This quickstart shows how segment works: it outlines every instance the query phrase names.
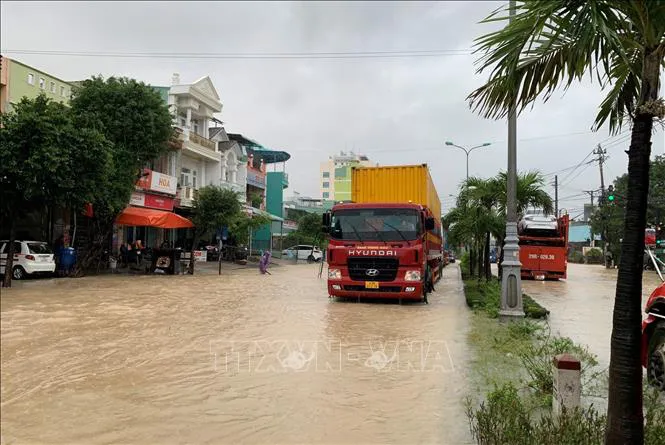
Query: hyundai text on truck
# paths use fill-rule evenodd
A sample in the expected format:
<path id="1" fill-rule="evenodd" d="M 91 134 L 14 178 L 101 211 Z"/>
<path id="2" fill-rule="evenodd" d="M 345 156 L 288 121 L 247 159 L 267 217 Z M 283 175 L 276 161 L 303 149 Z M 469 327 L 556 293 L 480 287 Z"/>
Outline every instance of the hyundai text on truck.
<path id="1" fill-rule="evenodd" d="M 440 200 L 426 164 L 403 166 L 369 167 L 357 167 L 352 170 L 351 202 L 338 204 L 323 215 L 323 230 L 330 235 L 327 251 L 328 273 L 328 292 L 330 297 L 369 297 L 427 301 L 427 296 L 441 276 L 443 261 Z"/>
<path id="2" fill-rule="evenodd" d="M 526 215 L 520 222 L 518 226 L 519 244 L 519 258 L 521 265 L 521 278 L 542 279 L 566 279 L 567 273 L 568 238 L 569 222 L 569 215 L 564 215 L 559 218 L 537 215 Z"/>

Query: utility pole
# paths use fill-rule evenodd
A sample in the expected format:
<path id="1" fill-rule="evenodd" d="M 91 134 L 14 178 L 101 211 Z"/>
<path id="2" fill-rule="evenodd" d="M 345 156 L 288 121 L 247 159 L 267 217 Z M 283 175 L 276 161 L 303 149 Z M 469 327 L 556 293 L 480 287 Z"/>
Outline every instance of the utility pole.
<path id="1" fill-rule="evenodd" d="M 516 109 L 517 91 L 515 90 L 508 116 L 508 151 L 507 184 L 506 234 L 504 252 L 504 259 L 502 263 L 501 306 L 500 315 L 504 318 L 524 317 L 521 283 L 521 265 L 519 257 L 519 241 L 517 229 L 517 206 L 516 200 L 517 178 L 517 118 Z M 509 0 L 509 23 L 513 23 L 516 13 L 516 0 Z M 517 89 L 518 85 L 513 85 Z"/>
<path id="2" fill-rule="evenodd" d="M 604 211 L 605 199 L 605 192 L 604 179 L 603 164 L 606 159 L 606 150 L 603 149 L 599 143 L 594 151 L 594 153 L 598 156 L 597 160 L 599 165 L 601 186 L 599 203 L 599 211 L 601 212 L 601 216 L 603 216 L 602 212 Z M 603 254 L 606 255 L 607 251 L 606 228 L 606 223 L 602 221 L 602 227 L 601 238 L 603 242 Z"/>
<path id="3" fill-rule="evenodd" d="M 593 214 L 594 200 L 594 195 L 595 191 L 593 190 L 589 190 L 591 191 L 585 191 L 586 194 L 587 192 L 590 196 L 591 211 Z M 595 245 L 594 236 L 592 228 L 592 226 L 589 222 L 590 238 L 590 247 L 594 247 Z"/>
<path id="4" fill-rule="evenodd" d="M 558 219 L 559 216 L 558 211 L 558 175 L 555 175 L 554 181 L 555 195 L 555 215 Z"/>

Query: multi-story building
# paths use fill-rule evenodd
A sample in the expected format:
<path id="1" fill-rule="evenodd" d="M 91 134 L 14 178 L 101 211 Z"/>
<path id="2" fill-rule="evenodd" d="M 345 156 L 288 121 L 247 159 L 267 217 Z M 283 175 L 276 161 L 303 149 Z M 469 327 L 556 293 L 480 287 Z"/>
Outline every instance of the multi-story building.
<path id="1" fill-rule="evenodd" d="M 351 168 L 355 166 L 370 166 L 372 164 L 368 157 L 360 154 L 340 152 L 340 154 L 331 156 L 327 162 L 322 162 L 320 168 L 320 191 L 322 200 L 330 200 L 338 202 L 343 201 L 349 201 L 351 198 Z"/>
<path id="2" fill-rule="evenodd" d="M 41 92 L 50 99 L 63 103 L 68 103 L 71 96 L 72 85 L 65 81 L 43 71 L 20 62 L 3 56 L 0 65 L 0 112 L 8 112 L 12 110 L 13 105 L 17 103 L 24 97 L 31 99 L 36 98 Z"/>
<path id="3" fill-rule="evenodd" d="M 181 130 L 182 149 L 176 152 L 176 175 L 179 179 L 176 202 L 176 206 L 180 208 L 191 208 L 198 189 L 203 186 L 210 185 L 221 185 L 221 154 L 218 149 L 218 140 L 210 138 L 209 129 L 215 113 L 220 113 L 222 109 L 222 103 L 216 90 L 210 78 L 206 76 L 190 84 L 181 83 L 179 75 L 175 73 L 168 94 L 168 103 L 175 120 L 175 126 Z"/>
<path id="4" fill-rule="evenodd" d="M 240 201 L 244 204 L 248 202 L 247 186 L 248 170 L 249 166 L 247 154 L 241 145 L 235 140 L 231 140 L 223 127 L 214 127 L 209 129 L 209 134 L 211 138 L 217 140 L 218 150 L 221 154 L 221 175 L 221 187 L 229 189 L 237 193 Z"/>

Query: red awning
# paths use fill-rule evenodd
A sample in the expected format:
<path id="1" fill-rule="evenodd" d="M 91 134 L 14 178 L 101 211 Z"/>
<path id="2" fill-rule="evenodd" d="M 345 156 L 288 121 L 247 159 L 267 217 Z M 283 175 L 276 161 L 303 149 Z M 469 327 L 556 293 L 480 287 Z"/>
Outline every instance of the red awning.
<path id="1" fill-rule="evenodd" d="M 194 224 L 189 220 L 174 213 L 170 212 L 138 207 L 128 207 L 120 214 L 116 220 L 116 224 L 130 226 L 144 226 L 168 229 L 185 228 L 194 227 Z"/>

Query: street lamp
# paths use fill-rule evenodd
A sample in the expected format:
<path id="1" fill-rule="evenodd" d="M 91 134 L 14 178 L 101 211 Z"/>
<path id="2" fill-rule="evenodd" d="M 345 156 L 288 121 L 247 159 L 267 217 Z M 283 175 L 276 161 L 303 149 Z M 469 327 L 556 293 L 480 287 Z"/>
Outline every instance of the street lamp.
<path id="1" fill-rule="evenodd" d="M 457 145 L 450 141 L 446 141 L 444 145 L 451 146 L 452 146 L 460 149 L 464 151 L 466 155 L 466 178 L 468 182 L 469 176 L 469 156 L 472 151 L 478 148 L 485 147 L 491 145 L 491 143 L 487 142 L 480 145 L 475 146 L 469 149 L 466 148 L 462 146 Z"/>

